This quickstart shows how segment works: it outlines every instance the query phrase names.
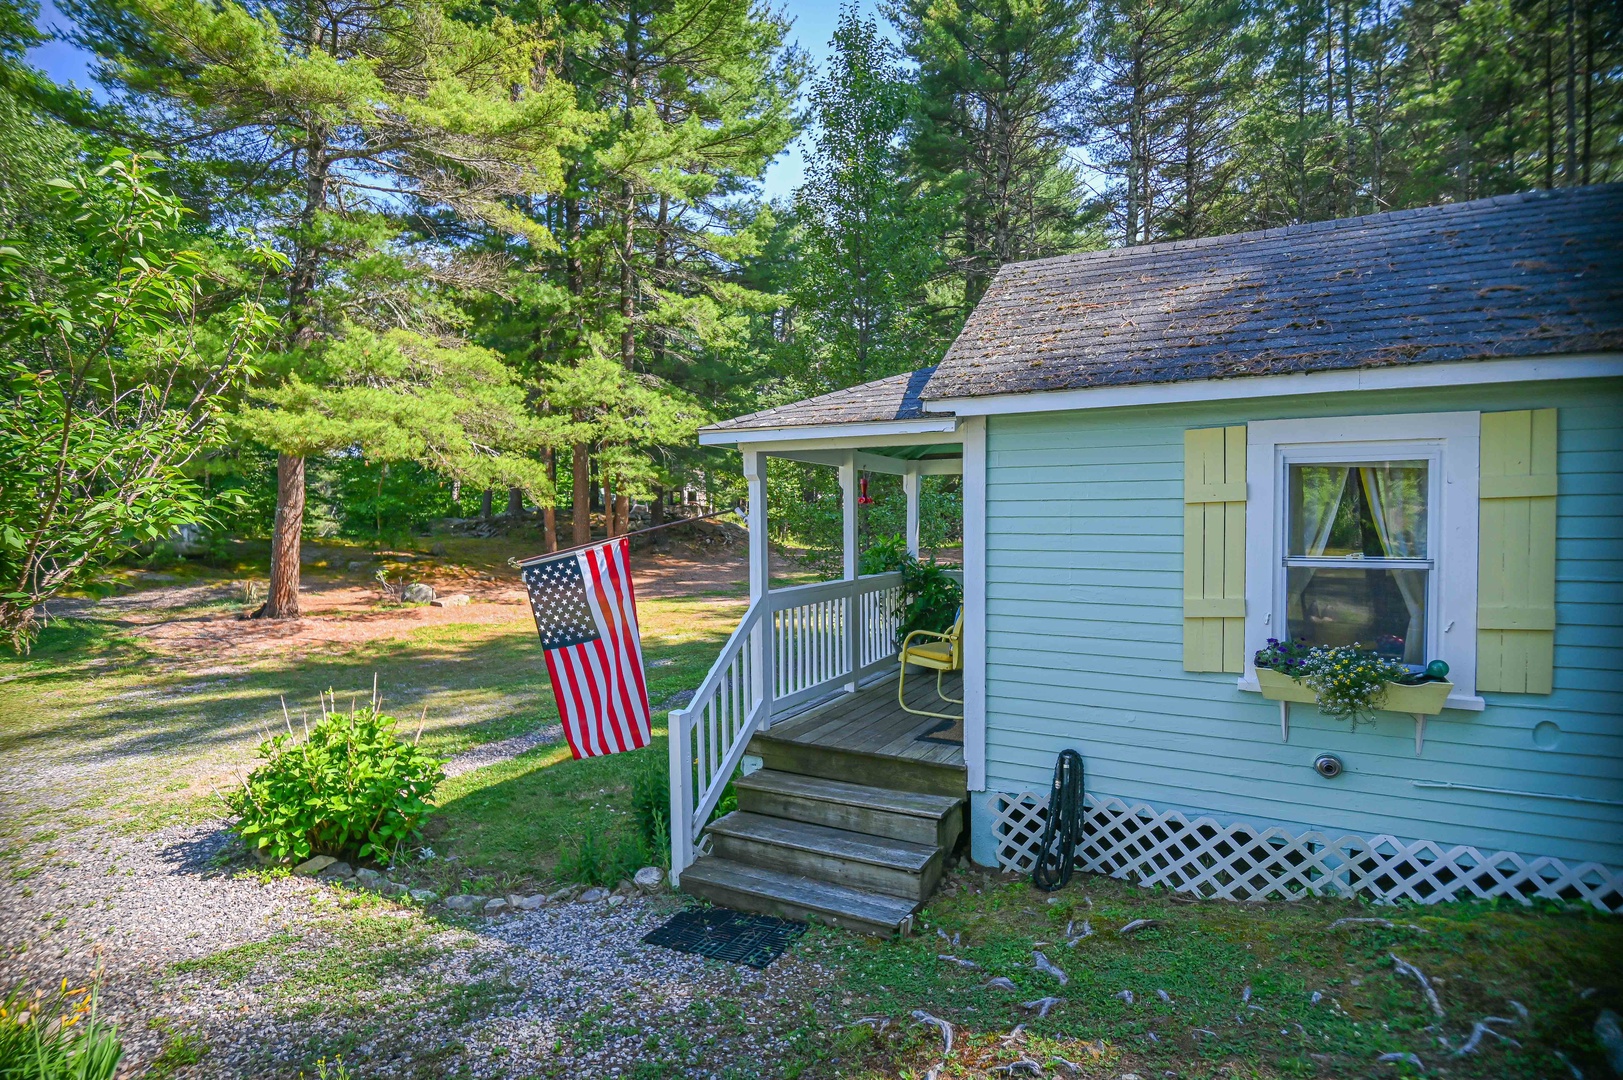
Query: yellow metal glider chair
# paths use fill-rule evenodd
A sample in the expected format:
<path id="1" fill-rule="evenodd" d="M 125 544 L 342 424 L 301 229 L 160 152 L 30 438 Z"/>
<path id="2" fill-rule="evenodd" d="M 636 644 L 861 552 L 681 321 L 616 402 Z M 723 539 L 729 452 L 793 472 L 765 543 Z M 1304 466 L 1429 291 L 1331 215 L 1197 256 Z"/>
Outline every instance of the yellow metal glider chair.
<path id="1" fill-rule="evenodd" d="M 963 704 L 962 700 L 949 697 L 941 690 L 944 673 L 963 670 L 962 645 L 963 613 L 961 607 L 951 628 L 946 633 L 927 630 L 914 630 L 905 637 L 899 654 L 900 672 L 898 683 L 898 703 L 904 711 L 912 714 L 959 721 L 963 715 L 941 713 L 909 707 L 905 701 L 905 682 L 908 663 L 937 671 L 936 693 L 940 699 L 948 703 Z M 915 638 L 933 639 L 915 644 Z"/>

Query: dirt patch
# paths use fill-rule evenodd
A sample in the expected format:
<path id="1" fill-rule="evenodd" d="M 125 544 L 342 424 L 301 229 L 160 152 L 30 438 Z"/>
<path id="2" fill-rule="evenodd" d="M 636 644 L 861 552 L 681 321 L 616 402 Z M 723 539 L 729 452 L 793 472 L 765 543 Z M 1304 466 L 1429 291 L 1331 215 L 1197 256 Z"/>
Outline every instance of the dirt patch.
<path id="1" fill-rule="evenodd" d="M 317 563 L 336 563 L 342 570 L 319 567 L 303 571 L 300 594 L 302 618 L 287 620 L 247 619 L 242 579 L 169 584 L 166 575 L 137 575 L 135 591 L 98 600 L 64 600 L 50 606 L 52 617 L 103 620 L 119 626 L 153 652 L 184 666 L 204 664 L 207 671 L 223 670 L 268 653 L 318 653 L 370 642 L 399 639 L 419 629 L 441 625 L 499 624 L 527 616 L 527 597 L 516 570 L 505 564 L 508 546 L 532 555 L 523 544 L 497 545 L 485 541 L 474 560 L 461 550 L 445 556 L 388 551 L 366 560 L 345 557 L 351 553 L 313 548 L 306 552 Z M 748 557 L 745 547 L 672 545 L 668 551 L 637 551 L 632 558 L 637 593 L 642 599 L 741 594 L 747 583 Z M 374 577 L 379 568 L 394 577 L 429 584 L 439 596 L 467 595 L 469 603 L 457 607 L 383 604 Z M 776 575 L 796 574 L 798 565 L 774 558 Z"/>

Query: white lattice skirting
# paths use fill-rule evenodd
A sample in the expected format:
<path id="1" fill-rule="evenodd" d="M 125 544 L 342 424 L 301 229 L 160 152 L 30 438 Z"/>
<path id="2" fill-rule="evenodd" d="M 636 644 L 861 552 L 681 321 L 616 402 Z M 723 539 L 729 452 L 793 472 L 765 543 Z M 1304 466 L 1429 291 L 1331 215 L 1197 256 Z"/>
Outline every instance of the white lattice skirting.
<path id="1" fill-rule="evenodd" d="M 1221 824 L 1211 817 L 1187 818 L 1182 813 L 1088 795 L 1086 836 L 1077 849 L 1077 867 L 1150 886 L 1163 885 L 1205 897 L 1239 900 L 1303 897 L 1309 895 L 1367 896 L 1386 901 L 1407 900 L 1427 904 L 1470 898 L 1510 897 L 1527 903 L 1536 898 L 1586 902 L 1607 912 L 1623 911 L 1623 875 L 1595 862 L 1569 867 L 1559 859 L 1501 851 L 1486 855 L 1468 846 L 1447 847 L 1428 841 L 1405 842 L 1390 836 L 1330 836 L 1319 832 L 1294 833 L 1279 827 L 1260 829 L 1247 823 Z M 1047 800 L 1031 794 L 991 793 L 987 798 L 999 867 L 1012 872 L 1030 872 L 1040 847 Z"/>

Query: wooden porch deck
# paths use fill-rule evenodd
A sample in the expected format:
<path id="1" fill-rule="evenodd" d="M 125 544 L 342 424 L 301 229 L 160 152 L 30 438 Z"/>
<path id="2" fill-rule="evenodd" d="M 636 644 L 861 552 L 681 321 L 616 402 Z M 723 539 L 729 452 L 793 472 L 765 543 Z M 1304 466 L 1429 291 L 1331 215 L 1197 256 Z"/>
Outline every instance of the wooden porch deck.
<path id="1" fill-rule="evenodd" d="M 951 744 L 918 738 L 945 720 L 906 713 L 897 702 L 897 677 L 892 674 L 852 694 L 840 694 L 788 719 L 775 722 L 763 735 L 774 740 L 963 770 L 964 755 L 961 741 Z M 910 706 L 944 712 L 960 712 L 963 706 L 944 703 L 935 694 L 935 672 L 917 670 L 908 674 L 907 701 Z M 963 698 L 962 675 L 952 672 L 943 678 L 943 689 L 952 697 Z"/>

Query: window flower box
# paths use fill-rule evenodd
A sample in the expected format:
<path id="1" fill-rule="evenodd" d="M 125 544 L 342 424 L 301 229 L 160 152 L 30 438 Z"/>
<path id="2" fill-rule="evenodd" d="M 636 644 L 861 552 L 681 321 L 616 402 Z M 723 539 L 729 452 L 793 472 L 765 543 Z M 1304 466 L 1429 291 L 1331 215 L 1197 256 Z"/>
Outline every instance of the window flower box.
<path id="1" fill-rule="evenodd" d="M 1455 686 L 1447 680 L 1434 680 L 1414 685 L 1387 682 L 1385 697 L 1380 707 L 1382 711 L 1410 714 L 1416 721 L 1416 756 L 1423 752 L 1425 717 L 1440 714 Z M 1282 738 L 1289 741 L 1289 707 L 1291 703 L 1316 704 L 1316 694 L 1305 683 L 1296 678 L 1268 668 L 1256 668 L 1255 672 L 1261 693 L 1266 699 L 1281 702 Z"/>

